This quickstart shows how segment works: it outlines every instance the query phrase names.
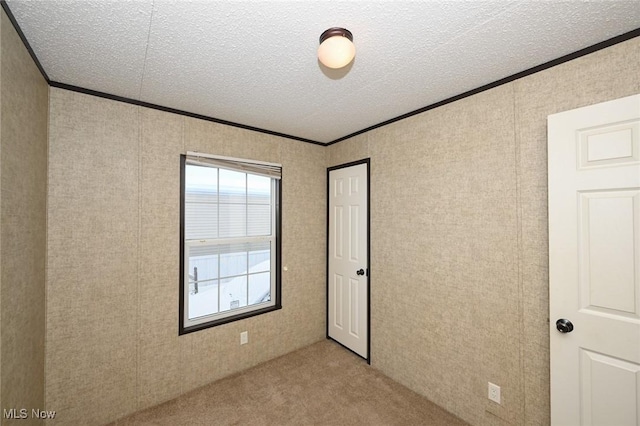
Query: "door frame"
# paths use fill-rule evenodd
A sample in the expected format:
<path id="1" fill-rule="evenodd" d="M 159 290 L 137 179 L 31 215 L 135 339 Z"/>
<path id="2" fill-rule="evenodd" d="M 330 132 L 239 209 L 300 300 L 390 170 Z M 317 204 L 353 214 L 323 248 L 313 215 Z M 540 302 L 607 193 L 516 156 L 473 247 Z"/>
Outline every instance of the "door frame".
<path id="1" fill-rule="evenodd" d="M 330 210 L 329 206 L 330 184 L 330 172 L 336 170 L 364 164 L 366 164 L 367 191 L 366 195 L 367 199 L 367 224 L 366 228 L 367 244 L 366 250 L 367 256 L 366 274 L 367 278 L 367 356 L 365 359 L 370 366 L 371 362 L 371 271 L 370 264 L 371 260 L 370 251 L 370 203 L 370 157 L 359 160 L 330 167 L 327 168 L 327 175 L 326 198 L 327 205 L 326 210 L 326 256 L 326 289 L 325 293 L 326 303 L 326 313 L 325 317 L 326 333 L 326 338 L 335 342 L 346 349 L 360 357 L 360 355 L 329 336 L 329 245 L 329 228 Z"/>

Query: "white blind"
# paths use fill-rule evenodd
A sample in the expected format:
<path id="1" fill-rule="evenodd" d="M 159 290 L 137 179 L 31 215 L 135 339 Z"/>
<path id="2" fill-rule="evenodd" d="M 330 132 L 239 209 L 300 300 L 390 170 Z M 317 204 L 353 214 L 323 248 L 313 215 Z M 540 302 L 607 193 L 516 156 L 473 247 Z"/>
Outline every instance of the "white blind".
<path id="1" fill-rule="evenodd" d="M 216 167 L 229 170 L 240 171 L 268 177 L 281 180 L 282 168 L 280 164 L 241 159 L 231 157 L 217 156 L 195 152 L 187 152 L 187 164 L 210 166 Z"/>

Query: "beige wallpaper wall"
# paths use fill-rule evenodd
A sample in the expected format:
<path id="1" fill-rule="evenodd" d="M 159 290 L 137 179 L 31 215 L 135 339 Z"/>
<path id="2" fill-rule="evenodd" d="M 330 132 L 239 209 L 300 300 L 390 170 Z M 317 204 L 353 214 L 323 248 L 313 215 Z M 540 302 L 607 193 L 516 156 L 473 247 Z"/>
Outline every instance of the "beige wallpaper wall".
<path id="1" fill-rule="evenodd" d="M 3 10 L 0 14 L 0 88 L 1 98 L 0 121 L 0 230 L 1 358 L 1 408 L 44 408 L 44 383 L 45 277 L 46 197 L 48 86 L 27 52 Z M 14 423 L 3 418 L 2 424 Z M 30 424 L 32 419 L 21 423 Z"/>
<path id="2" fill-rule="evenodd" d="M 2 115 L 1 111 L 2 107 L 2 92 L 1 88 L 2 76 L 2 67 L 1 50 L 0 53 L 0 409 L 5 406 L 2 403 L 3 399 L 2 394 L 2 383 L 3 379 L 2 370 L 2 243 L 1 220 L 2 202 L 1 189 L 2 159 L 2 128 L 1 124 L 2 120 Z M 0 49 L 2 46 L 2 22 L 5 18 L 3 12 L 0 12 Z"/>
<path id="3" fill-rule="evenodd" d="M 0 53 L 0 409 L 5 406 L 2 403 L 3 399 L 2 394 L 2 383 L 3 379 L 2 370 L 2 243 L 1 220 L 2 202 L 1 189 L 2 159 L 2 128 L 1 124 L 2 120 L 2 115 L 1 111 L 2 107 L 2 92 L 1 88 L 2 76 L 2 65 L 1 50 Z M 3 12 L 0 12 L 0 49 L 2 46 L 2 23 L 5 18 Z"/>
<path id="4" fill-rule="evenodd" d="M 1 365 L 0 370 L 0 409 L 21 408 L 44 408 L 45 275 L 46 223 L 46 183 L 47 155 L 48 85 L 33 62 L 4 11 L 0 15 L 0 328 Z M 1 424 L 36 424 L 34 419 L 12 421 L 5 418 L 3 410 Z"/>
<path id="5" fill-rule="evenodd" d="M 372 365 L 474 425 L 549 425 L 548 272 L 546 118 L 549 114 L 640 92 L 640 39 L 635 39 L 479 94 L 375 130 L 329 147 L 329 166 L 371 157 L 371 226 Z M 487 381 L 501 385 L 503 402 L 501 407 L 487 401 Z"/>
<path id="6" fill-rule="evenodd" d="M 101 424 L 164 401 L 209 382 L 324 338 L 324 228 L 325 190 L 326 184 L 326 148 L 57 89 L 51 89 L 49 172 L 46 389 L 46 407 L 60 411 L 55 424 Z M 282 280 L 283 310 L 178 337 L 179 215 L 179 155 L 186 150 L 283 163 L 283 265 L 289 267 Z M 239 332 L 249 331 L 249 345 L 239 346 Z"/>

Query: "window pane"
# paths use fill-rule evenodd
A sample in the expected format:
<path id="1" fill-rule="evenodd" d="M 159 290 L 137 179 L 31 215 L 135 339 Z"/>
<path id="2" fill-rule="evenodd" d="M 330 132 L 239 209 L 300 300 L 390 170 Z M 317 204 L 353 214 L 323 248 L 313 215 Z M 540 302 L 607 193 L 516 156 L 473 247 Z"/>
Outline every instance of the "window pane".
<path id="1" fill-rule="evenodd" d="M 237 172 L 223 169 L 219 169 L 219 175 L 220 183 L 219 187 L 220 195 L 219 201 L 222 203 L 239 203 L 243 204 L 246 203 L 246 174 L 241 172 Z"/>
<path id="2" fill-rule="evenodd" d="M 214 168 L 190 165 L 186 165 L 185 172 L 185 200 L 187 203 L 196 202 L 208 202 L 217 203 L 217 191 L 218 169 Z"/>
<path id="3" fill-rule="evenodd" d="M 188 317 L 192 319 L 216 313 L 218 312 L 218 280 L 202 283 L 198 283 L 198 292 L 196 293 L 189 292 Z M 196 283 L 190 283 L 190 290 L 192 290 Z"/>
<path id="4" fill-rule="evenodd" d="M 220 204 L 219 216 L 220 214 L 219 234 L 220 238 L 238 237 L 242 237 L 246 236 L 246 224 L 246 204 Z"/>
<path id="5" fill-rule="evenodd" d="M 188 265 L 189 281 L 195 281 L 197 272 L 197 280 L 199 281 L 219 278 L 218 277 L 218 250 L 217 246 L 192 246 L 189 250 L 189 260 Z"/>
<path id="6" fill-rule="evenodd" d="M 271 235 L 271 205 L 247 205 L 247 214 L 248 218 L 247 223 L 247 236 L 254 236 Z"/>
<path id="7" fill-rule="evenodd" d="M 270 299 L 270 278 L 271 274 L 267 272 L 268 273 L 262 273 L 251 275 L 249 275 L 249 304 L 256 304 L 269 301 Z"/>
<path id="8" fill-rule="evenodd" d="M 217 191 L 218 169 L 214 168 L 190 165 L 186 165 L 185 170 L 185 239 L 194 239 L 217 238 L 218 234 L 217 215 Z"/>
<path id="9" fill-rule="evenodd" d="M 247 177 L 247 202 L 251 204 L 271 204 L 271 178 L 248 174 Z"/>
<path id="10" fill-rule="evenodd" d="M 255 243 L 251 244 L 250 248 L 249 257 L 249 273 L 263 272 L 270 271 L 271 267 L 271 257 L 270 242 L 263 242 L 259 243 Z"/>
<path id="11" fill-rule="evenodd" d="M 236 244 L 232 245 L 220 245 L 220 277 L 228 277 L 238 275 L 242 275 L 247 273 L 247 244 Z"/>
<path id="12" fill-rule="evenodd" d="M 217 238 L 218 234 L 218 225 L 217 221 L 218 217 L 218 209 L 217 204 L 209 203 L 185 203 L 185 239 L 190 240 L 196 239 Z"/>
<path id="13" fill-rule="evenodd" d="M 221 279 L 220 300 L 220 311 L 226 311 L 246 306 L 247 304 L 247 275 L 238 277 L 225 279 Z"/>

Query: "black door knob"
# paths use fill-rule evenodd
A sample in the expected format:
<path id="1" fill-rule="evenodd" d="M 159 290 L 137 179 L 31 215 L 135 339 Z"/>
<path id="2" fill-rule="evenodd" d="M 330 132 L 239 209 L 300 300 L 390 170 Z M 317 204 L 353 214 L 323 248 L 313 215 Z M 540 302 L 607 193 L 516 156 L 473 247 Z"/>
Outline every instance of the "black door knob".
<path id="1" fill-rule="evenodd" d="M 564 319 L 558 319 L 556 322 L 556 329 L 562 333 L 569 333 L 574 329 L 573 325 L 570 320 Z"/>
<path id="2" fill-rule="evenodd" d="M 356 272 L 358 276 L 359 275 L 364 275 L 365 273 L 366 272 L 362 269 L 361 269 Z"/>

